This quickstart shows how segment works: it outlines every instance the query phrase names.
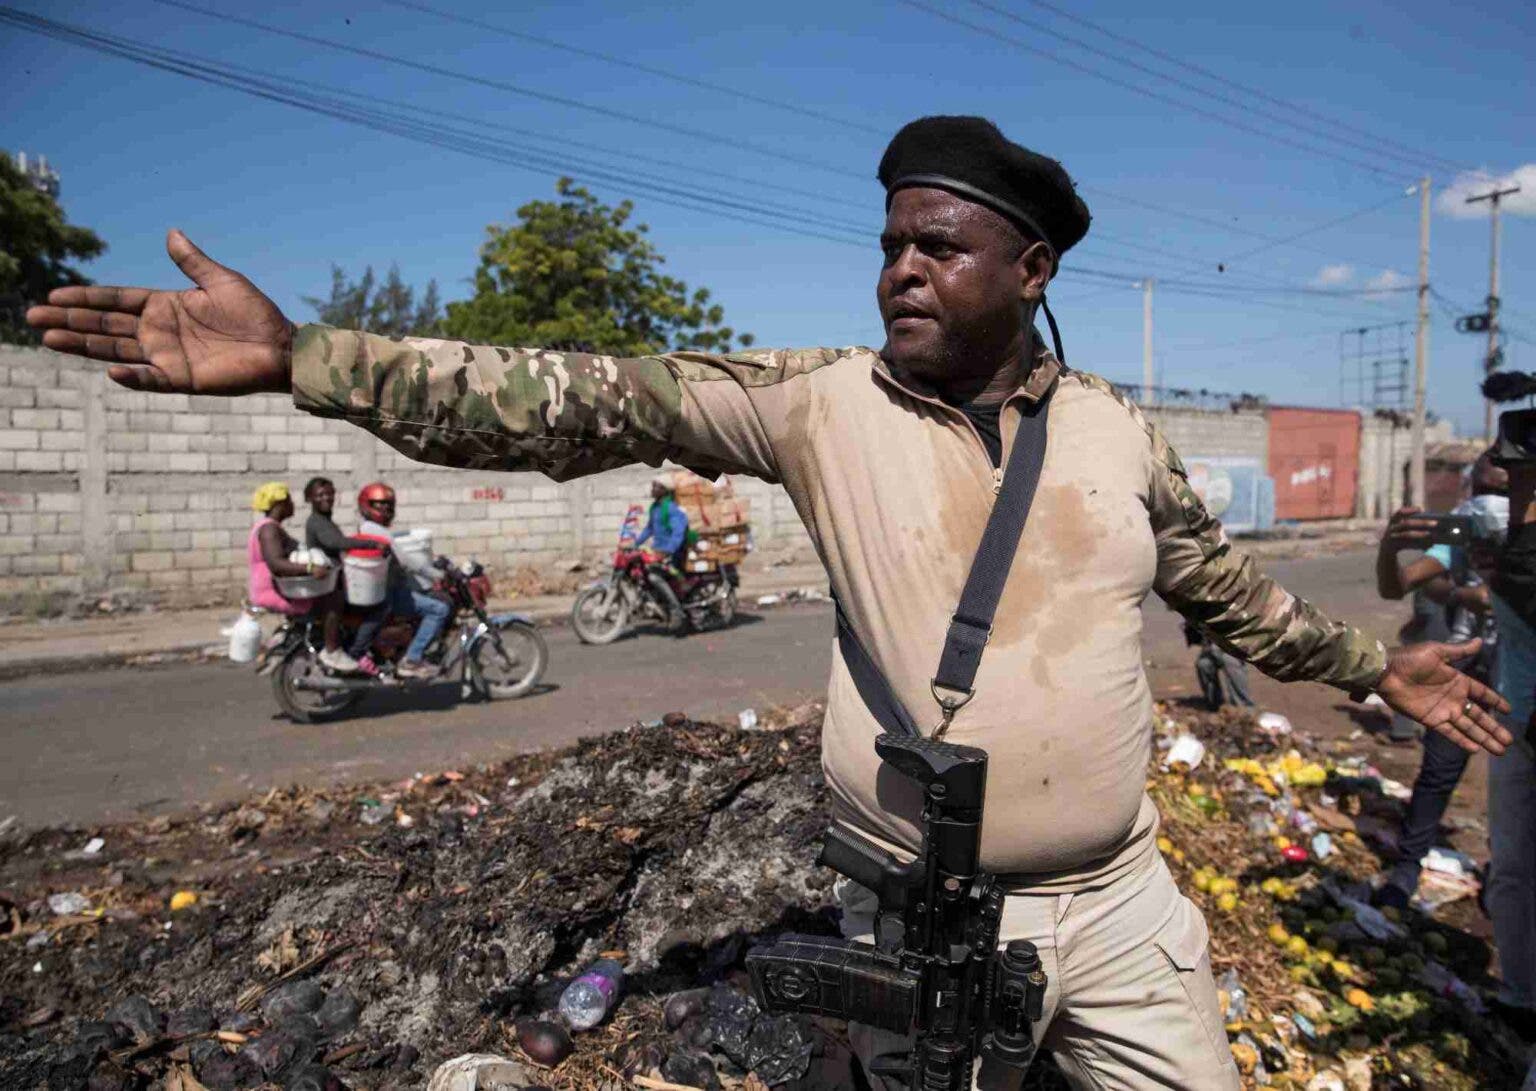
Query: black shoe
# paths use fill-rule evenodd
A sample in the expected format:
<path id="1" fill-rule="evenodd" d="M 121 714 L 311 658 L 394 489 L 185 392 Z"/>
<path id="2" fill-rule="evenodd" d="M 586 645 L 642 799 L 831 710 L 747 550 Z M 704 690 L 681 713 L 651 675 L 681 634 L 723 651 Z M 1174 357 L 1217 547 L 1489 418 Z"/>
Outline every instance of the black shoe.
<path id="1" fill-rule="evenodd" d="M 1536 1011 L 1531 1008 L 1512 1005 L 1497 999 L 1490 1001 L 1490 1008 L 1495 1015 L 1527 1045 L 1536 1043 Z"/>

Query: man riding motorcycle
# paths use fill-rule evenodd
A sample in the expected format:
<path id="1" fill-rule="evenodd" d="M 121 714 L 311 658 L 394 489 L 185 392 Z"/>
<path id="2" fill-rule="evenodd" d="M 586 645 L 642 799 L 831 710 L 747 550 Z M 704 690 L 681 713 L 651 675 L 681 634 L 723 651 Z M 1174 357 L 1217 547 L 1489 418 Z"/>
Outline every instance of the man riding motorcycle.
<path id="1" fill-rule="evenodd" d="M 688 515 L 676 502 L 674 482 L 667 475 L 659 475 L 653 479 L 651 487 L 652 503 L 649 509 L 647 524 L 635 542 L 637 548 L 649 546 L 646 551 L 663 575 L 662 586 L 657 589 L 671 596 L 665 604 L 668 613 L 669 627 L 674 631 L 681 631 L 687 619 L 680 602 L 688 591 L 680 565 L 682 555 L 687 546 L 689 523 Z"/>
<path id="2" fill-rule="evenodd" d="M 380 630 L 390 615 L 421 618 L 414 635 L 395 672 L 402 679 L 424 679 L 436 676 L 436 669 L 423 661 L 425 652 L 447 621 L 452 608 L 431 592 L 436 577 L 429 564 L 421 569 L 408 571 L 391 548 L 395 534 L 390 528 L 395 518 L 396 498 L 394 489 L 381 481 L 364 485 L 357 496 L 361 523 L 358 536 L 376 540 L 382 549 L 389 550 L 390 562 L 388 593 L 380 606 L 360 624 L 350 650 L 359 661 L 366 656 Z"/>

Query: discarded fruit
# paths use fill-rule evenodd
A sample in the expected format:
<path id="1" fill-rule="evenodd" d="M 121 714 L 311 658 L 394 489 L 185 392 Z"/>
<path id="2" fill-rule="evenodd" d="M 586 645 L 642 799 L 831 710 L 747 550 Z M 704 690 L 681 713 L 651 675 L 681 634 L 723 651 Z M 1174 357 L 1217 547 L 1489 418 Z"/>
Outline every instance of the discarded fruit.
<path id="1" fill-rule="evenodd" d="M 180 890 L 173 894 L 168 905 L 172 912 L 184 910 L 197 904 L 199 898 L 195 892 L 187 890 Z"/>
<path id="2" fill-rule="evenodd" d="M 540 1020 L 521 1023 L 518 1029 L 518 1042 L 523 1051 L 538 1064 L 553 1067 L 561 1063 L 573 1051 L 573 1042 L 565 1028 L 553 1022 Z"/>

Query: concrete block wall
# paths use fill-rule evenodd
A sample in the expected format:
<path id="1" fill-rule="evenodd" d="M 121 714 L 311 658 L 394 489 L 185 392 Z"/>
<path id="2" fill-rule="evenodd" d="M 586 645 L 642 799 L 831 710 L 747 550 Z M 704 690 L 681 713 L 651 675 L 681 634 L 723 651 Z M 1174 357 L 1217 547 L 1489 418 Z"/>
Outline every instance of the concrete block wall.
<path id="1" fill-rule="evenodd" d="M 1143 408 L 1148 417 L 1156 424 L 1170 444 L 1184 457 L 1225 458 L 1256 458 L 1262 467 L 1268 465 L 1268 423 L 1262 410 L 1214 410 L 1180 406 L 1153 406 Z"/>
<path id="2" fill-rule="evenodd" d="M 141 393 L 118 387 L 97 366 L 45 350 L 0 345 L 0 605 L 12 608 L 40 596 L 86 595 L 121 590 L 146 593 L 169 603 L 234 600 L 245 586 L 250 494 L 264 480 L 283 479 L 297 493 L 311 476 L 324 475 L 337 482 L 342 527 L 356 527 L 352 499 L 361 484 L 384 477 L 399 490 L 401 525 L 433 527 L 438 551 L 459 559 L 474 555 L 496 573 L 578 557 L 598 558 L 611 549 L 627 505 L 647 501 L 650 467 L 633 467 L 559 486 L 536 474 L 468 472 L 416 464 L 350 424 L 297 413 L 288 398 L 274 394 L 235 399 Z M 808 541 L 781 488 L 738 478 L 737 490 L 752 499 L 759 548 L 810 555 Z M 304 505 L 291 528 L 301 534 Z"/>

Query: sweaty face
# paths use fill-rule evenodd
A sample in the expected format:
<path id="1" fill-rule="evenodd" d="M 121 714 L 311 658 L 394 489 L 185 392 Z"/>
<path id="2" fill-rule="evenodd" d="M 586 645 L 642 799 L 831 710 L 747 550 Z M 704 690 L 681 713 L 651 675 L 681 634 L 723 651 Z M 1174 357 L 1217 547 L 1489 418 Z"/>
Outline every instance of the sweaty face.
<path id="1" fill-rule="evenodd" d="M 876 294 L 886 334 L 886 357 L 896 369 L 941 388 L 989 376 L 1022 348 L 1024 337 L 1024 285 L 1029 279 L 1023 238 L 1006 220 L 989 209 L 939 189 L 914 187 L 897 190 L 891 202 L 881 240 L 883 263 Z"/>

